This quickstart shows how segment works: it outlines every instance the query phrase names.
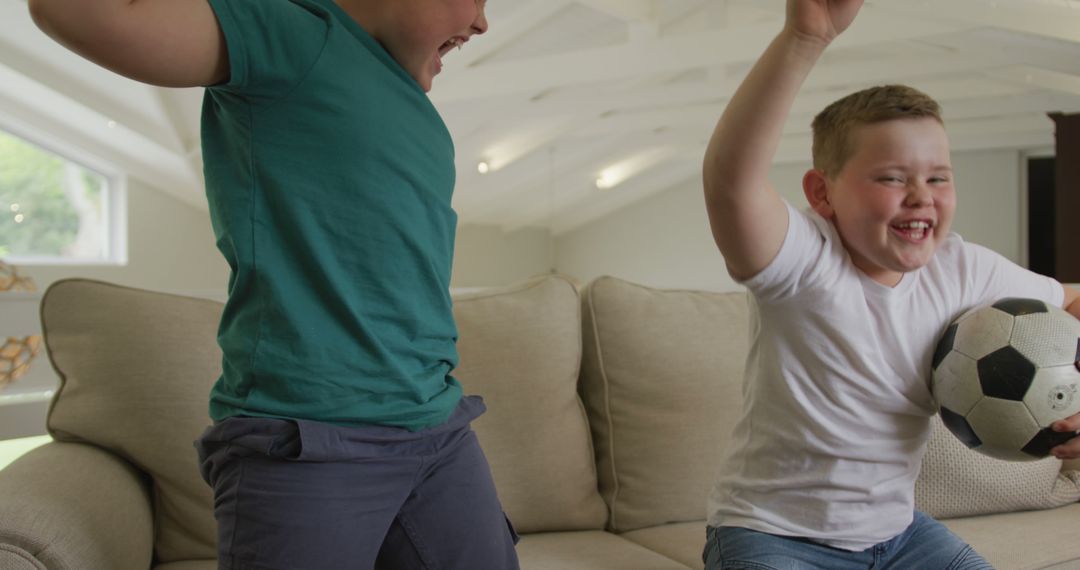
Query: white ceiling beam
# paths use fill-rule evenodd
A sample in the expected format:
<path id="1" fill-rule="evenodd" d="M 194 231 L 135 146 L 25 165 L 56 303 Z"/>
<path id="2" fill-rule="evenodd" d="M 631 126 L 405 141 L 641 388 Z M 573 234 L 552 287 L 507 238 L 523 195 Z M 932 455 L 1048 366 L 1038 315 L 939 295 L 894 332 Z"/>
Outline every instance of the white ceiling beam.
<path id="1" fill-rule="evenodd" d="M 444 77 L 458 73 L 462 69 L 481 63 L 509 44 L 539 27 L 568 6 L 574 0 L 529 0 L 514 12 L 513 16 L 493 22 L 488 32 L 473 38 L 459 53 L 455 53 L 446 59 L 444 72 L 449 71 Z"/>
<path id="2" fill-rule="evenodd" d="M 1076 43 L 1080 43 L 1080 11 L 1069 5 L 1027 1 L 941 0 L 926 2 L 907 0 L 879 0 L 868 7 L 873 11 L 886 12 L 901 16 L 939 20 L 946 19 Z"/>
<path id="3" fill-rule="evenodd" d="M 432 100 L 439 103 L 472 97 L 479 93 L 494 95 L 541 92 L 556 87 L 619 80 L 650 73 L 664 73 L 754 60 L 778 31 L 778 24 L 769 23 L 728 30 L 712 31 L 652 41 L 644 41 L 510 62 L 494 63 L 463 70 L 442 80 L 438 89 L 432 91 Z M 837 43 L 847 48 L 963 31 L 971 28 L 963 24 L 913 20 L 893 15 L 886 18 L 875 16 L 871 13 L 862 26 L 843 35 Z"/>
<path id="4" fill-rule="evenodd" d="M 550 186 L 561 187 L 555 180 L 564 176 L 576 176 L 591 183 L 592 178 L 584 173 L 598 174 L 601 169 L 597 164 L 607 164 L 612 154 L 626 148 L 626 141 L 607 139 L 590 145 L 575 145 L 572 151 L 568 150 L 569 144 L 563 144 L 560 148 L 550 147 L 545 151 L 535 152 L 511 168 L 495 173 L 481 176 L 472 171 L 469 176 L 459 178 L 454 198 L 454 206 L 459 212 L 467 212 L 466 216 L 484 217 L 490 214 L 497 214 L 505 207 L 515 208 L 516 200 L 540 188 L 545 190 Z"/>
<path id="5" fill-rule="evenodd" d="M 492 109 L 486 119 L 496 122 L 516 120 L 543 119 L 559 126 L 528 147 L 540 148 L 559 138 L 567 136 L 579 137 L 642 134 L 659 128 L 693 130 L 694 138 L 707 137 L 737 85 L 736 80 L 685 87 L 635 90 L 616 96 L 604 93 L 582 99 L 543 101 L 528 106 L 524 112 L 520 106 L 511 107 L 517 114 L 507 114 L 499 109 Z M 902 58 L 895 60 L 831 65 L 813 75 L 792 111 L 793 120 L 807 125 L 814 114 L 841 95 L 830 90 L 843 85 L 849 91 L 884 81 L 905 82 L 907 75 L 922 76 L 916 81 L 940 101 L 968 97 L 973 90 L 986 90 L 982 96 L 1003 95 L 1019 92 L 1020 88 L 1001 85 L 990 88 L 973 85 L 962 72 L 996 68 L 1003 63 L 1024 61 L 1023 53 L 1013 52 L 996 61 L 976 54 L 948 54 L 920 64 L 912 59 Z M 483 141 L 473 138 L 459 142 L 459 156 L 466 160 L 460 167 L 468 167 Z M 717 102 L 705 104 L 691 103 L 704 98 L 724 97 Z M 607 112 L 624 106 L 645 108 L 640 110 Z M 957 77 L 943 80 L 929 80 L 924 78 L 931 75 Z M 656 108 L 657 101 L 664 102 L 664 107 Z M 527 153 L 518 153 L 514 159 L 522 158 Z"/>
<path id="6" fill-rule="evenodd" d="M 612 212 L 679 184 L 701 179 L 701 160 L 668 161 L 630 183 L 610 190 L 602 191 L 594 189 L 579 194 L 575 200 L 564 203 L 552 216 L 553 222 L 549 228 L 553 235 L 560 235 L 600 218 Z M 539 224 L 542 220 L 519 220 L 510 227 L 520 227 Z M 704 213 L 704 201 L 702 207 Z"/>
<path id="7" fill-rule="evenodd" d="M 922 53 L 839 63 L 823 62 L 813 70 L 802 91 L 891 82 L 901 82 L 941 75 L 967 75 L 1003 66 L 1029 64 L 1048 69 L 1067 70 L 1080 67 L 1080 63 L 1073 53 L 1042 49 L 1036 46 L 1004 45 L 992 38 L 968 34 L 947 39 L 964 45 L 929 57 Z M 697 105 L 727 100 L 738 86 L 740 77 L 649 88 L 617 89 L 600 86 L 589 90 L 567 89 L 557 91 L 538 100 L 526 103 L 516 94 L 496 96 L 480 93 L 471 99 L 440 103 L 440 107 L 448 116 L 463 116 L 498 124 L 511 121 L 571 113 L 589 115 L 613 111 L 655 108 L 659 105 L 668 106 Z M 467 142 L 462 138 L 458 138 L 459 143 Z M 944 38 L 937 37 L 934 44 Z"/>
<path id="8" fill-rule="evenodd" d="M 1005 80 L 1025 85 L 1031 88 L 1040 88 L 1080 96 L 1080 77 L 1070 74 L 1045 69 L 1029 65 L 1015 66 L 987 72 L 986 75 L 997 79 Z"/>
<path id="9" fill-rule="evenodd" d="M 556 154 L 543 156 L 538 153 L 527 158 L 502 181 L 493 180 L 480 182 L 476 178 L 459 181 L 459 203 L 473 215 L 495 220 L 518 215 L 522 204 L 530 203 L 537 194 L 545 194 L 551 191 L 562 192 L 573 188 L 595 190 L 595 182 L 604 170 L 619 163 L 628 157 L 646 152 L 672 148 L 677 150 L 687 146 L 681 133 L 661 133 L 646 137 L 608 137 L 583 141 L 563 141 Z M 693 141 L 688 147 L 704 150 L 704 142 Z"/>
<path id="10" fill-rule="evenodd" d="M 184 123 L 183 115 L 179 108 L 177 103 L 166 89 L 156 87 L 152 89 L 154 100 L 167 120 L 174 135 L 175 142 L 180 148 L 180 157 L 185 163 L 190 171 L 192 178 L 202 181 L 201 154 L 201 145 L 199 140 L 193 140 L 186 135 L 189 131 L 188 125 Z"/>
<path id="11" fill-rule="evenodd" d="M 621 208 L 678 185 L 700 182 L 701 149 L 689 149 L 682 155 L 671 160 L 661 168 L 657 168 L 653 175 L 605 192 L 582 192 L 578 201 L 568 203 L 550 215 L 552 224 L 546 224 L 543 217 L 535 215 L 526 219 L 514 220 L 509 226 L 514 228 L 531 225 L 548 225 L 553 235 L 558 236 L 574 230 L 603 217 Z M 1007 149 L 1032 149 L 1054 145 L 1052 127 L 1017 131 L 1012 129 L 1024 126 L 1019 122 L 1008 121 L 994 125 L 964 127 L 957 133 L 949 133 L 952 153 Z M 809 135 L 784 138 L 773 162 L 777 165 L 802 163 L 809 166 Z M 519 211 L 530 212 L 529 208 L 521 207 Z M 1036 121 L 1030 121 L 1026 124 L 1038 126 Z"/>
<path id="12" fill-rule="evenodd" d="M 1080 112 L 1080 96 L 1053 92 L 1047 93 L 1036 93 L 1024 92 L 1019 94 L 991 96 L 972 94 L 965 98 L 942 102 L 943 114 L 947 124 L 952 121 L 970 119 L 994 117 L 1016 114 L 1046 113 L 1059 111 L 1064 112 Z"/>
<path id="13" fill-rule="evenodd" d="M 576 0 L 581 4 L 628 23 L 632 22 L 654 24 L 656 23 L 656 10 L 653 0 Z"/>
<path id="14" fill-rule="evenodd" d="M 1052 143 L 1052 123 L 1039 109 L 1029 113 L 1013 113 L 999 117 L 954 120 L 949 123 L 948 130 L 954 152 L 1006 148 L 1033 148 Z M 558 179 L 561 187 L 579 187 L 576 193 L 564 191 L 557 195 L 554 218 L 562 232 L 594 218 L 588 212 L 598 215 L 605 211 L 639 199 L 652 192 L 664 189 L 648 180 L 648 176 L 603 193 L 603 198 L 585 187 L 586 173 L 566 173 Z M 810 161 L 810 130 L 800 126 L 784 135 L 774 161 L 778 164 Z M 511 228 L 539 224 L 543 218 L 529 204 L 541 191 L 524 192 L 515 201 L 516 209 L 500 211 L 497 218 L 507 220 L 504 224 Z M 704 149 L 703 145 L 690 145 L 652 170 L 664 170 L 675 164 L 692 163 L 699 168 Z M 607 198 L 608 194 L 622 196 L 620 200 L 614 201 Z M 992 110 L 991 106 L 983 106 L 982 111 Z M 1003 100 L 998 104 L 1003 107 L 1008 103 Z"/>
<path id="15" fill-rule="evenodd" d="M 207 209 L 200 181 L 192 172 L 185 159 L 170 148 L 121 122 L 109 127 L 108 117 L 65 94 L 56 92 L 0 64 L 0 85 L 6 86 L 0 95 L 0 122 L 9 123 L 38 139 L 46 139 L 55 152 L 73 149 L 112 164 L 194 206 Z"/>
<path id="16" fill-rule="evenodd" d="M 504 230 L 515 231 L 530 226 L 547 225 L 546 217 L 550 217 L 552 223 L 584 205 L 585 201 L 606 199 L 612 196 L 625 196 L 644 186 L 654 186 L 657 182 L 657 177 L 670 170 L 673 157 L 685 155 L 685 151 L 673 148 L 649 150 L 641 154 L 645 159 L 640 166 L 641 170 L 636 176 L 610 188 L 598 188 L 592 180 L 577 184 L 559 186 L 557 191 L 548 196 L 544 192 L 534 191 L 522 196 L 517 208 L 504 211 L 499 214 Z M 544 216 L 543 208 L 550 209 L 551 216 Z M 698 160 L 698 169 L 700 172 L 700 160 Z"/>
<path id="17" fill-rule="evenodd" d="M 108 118 L 122 124 L 159 145 L 175 152 L 181 151 L 173 133 L 150 119 L 133 112 L 132 108 L 103 94 L 99 86 L 87 85 L 60 71 L 46 61 L 42 61 L 5 42 L 5 37 L 0 33 L 0 65 L 33 80 L 54 92 L 76 99 L 82 106 L 93 109 Z M 0 89 L 7 90 L 14 87 L 10 84 L 0 84 Z"/>

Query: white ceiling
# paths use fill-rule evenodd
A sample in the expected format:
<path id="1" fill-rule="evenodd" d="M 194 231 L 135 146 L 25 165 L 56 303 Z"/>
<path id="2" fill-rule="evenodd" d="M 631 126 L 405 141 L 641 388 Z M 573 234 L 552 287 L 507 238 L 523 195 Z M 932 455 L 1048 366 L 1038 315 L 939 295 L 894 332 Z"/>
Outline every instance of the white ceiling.
<path id="1" fill-rule="evenodd" d="M 490 31 L 449 56 L 431 94 L 456 139 L 458 176 L 455 205 L 462 223 L 496 224 L 509 230 L 531 226 L 547 227 L 556 233 L 568 231 L 646 196 L 699 177 L 701 157 L 712 127 L 739 81 L 782 24 L 784 0 L 488 0 Z M 853 27 L 826 53 L 797 100 L 778 155 L 780 161 L 808 160 L 810 118 L 829 102 L 855 89 L 885 82 L 903 82 L 924 90 L 942 103 L 954 151 L 1000 148 L 1043 149 L 1053 146 L 1053 127 L 1046 112 L 1080 112 L 1080 0 L 869 0 Z M 29 19 L 24 0 L 0 0 L 0 126 L 30 135 L 59 150 L 80 149 L 198 207 L 206 208 L 201 183 L 198 125 L 201 89 L 167 90 L 141 85 L 96 68 L 43 37 Z M 595 181 L 605 174 L 614 187 L 599 190 Z M 488 161 L 492 172 L 478 174 L 477 162 Z"/>

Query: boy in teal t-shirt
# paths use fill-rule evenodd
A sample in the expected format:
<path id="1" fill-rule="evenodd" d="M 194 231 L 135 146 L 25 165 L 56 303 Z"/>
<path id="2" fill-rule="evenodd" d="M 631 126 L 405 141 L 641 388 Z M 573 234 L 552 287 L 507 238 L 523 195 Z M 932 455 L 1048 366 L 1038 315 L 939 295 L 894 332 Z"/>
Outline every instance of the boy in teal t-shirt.
<path id="1" fill-rule="evenodd" d="M 502 513 L 487 463 L 468 424 L 485 409 L 479 398 L 465 398 L 451 372 L 458 362 L 449 287 L 456 221 L 450 202 L 455 179 L 453 142 L 426 94 L 447 52 L 487 29 L 483 0 L 166 0 L 74 2 L 31 0 L 31 14 L 47 33 L 88 59 L 136 80 L 167 86 L 208 85 L 201 119 L 207 193 L 217 244 L 231 268 L 228 297 L 219 331 L 224 371 L 211 392 L 210 413 L 215 423 L 197 443 L 205 479 L 214 487 L 221 568 L 516 568 L 515 534 Z"/>

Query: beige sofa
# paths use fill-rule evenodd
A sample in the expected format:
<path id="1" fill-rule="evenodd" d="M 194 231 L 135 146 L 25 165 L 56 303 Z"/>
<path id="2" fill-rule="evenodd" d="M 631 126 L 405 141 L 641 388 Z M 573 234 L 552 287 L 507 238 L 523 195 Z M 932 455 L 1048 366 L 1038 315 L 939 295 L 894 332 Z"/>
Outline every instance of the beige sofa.
<path id="1" fill-rule="evenodd" d="M 566 279 L 552 275 L 508 288 L 455 297 L 462 363 L 456 373 L 469 392 L 484 395 L 490 410 L 474 424 L 489 458 L 504 507 L 523 536 L 518 550 L 525 570 L 681 569 L 702 567 L 704 500 L 737 414 L 747 331 L 746 303 L 743 294 L 656 290 L 602 277 L 580 292 Z M 198 476 L 192 443 L 206 424 L 206 397 L 221 365 L 215 338 L 220 303 L 71 279 L 52 286 L 43 300 L 42 319 L 50 359 L 64 382 L 49 411 L 48 427 L 56 441 L 33 451 L 0 472 L 0 569 L 102 570 L 208 570 L 216 567 L 210 491 Z M 970 452 L 941 430 L 935 433 L 918 487 L 919 507 L 941 517 L 999 568 L 1080 568 L 1080 474 L 1053 459 L 1030 463 L 1005 464 Z"/>

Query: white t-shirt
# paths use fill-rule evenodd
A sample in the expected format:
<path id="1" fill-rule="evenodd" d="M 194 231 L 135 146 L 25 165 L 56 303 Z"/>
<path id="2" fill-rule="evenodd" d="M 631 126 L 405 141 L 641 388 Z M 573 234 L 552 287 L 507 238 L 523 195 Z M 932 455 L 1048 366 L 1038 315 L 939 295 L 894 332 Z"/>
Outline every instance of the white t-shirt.
<path id="1" fill-rule="evenodd" d="M 893 289 L 875 282 L 854 266 L 832 224 L 811 212 L 802 213 L 789 206 L 789 230 L 777 256 L 765 269 L 744 283 L 751 292 L 751 342 L 743 388 L 743 413 L 709 500 L 709 525 L 742 527 L 778 535 L 802 537 L 845 550 L 860 551 L 899 535 L 914 519 L 914 486 L 936 408 L 929 387 L 932 356 L 937 339 L 952 320 L 967 309 L 1009 296 L 1035 297 L 1060 307 L 1065 293 L 1060 283 L 1022 268 L 986 248 L 966 243 L 951 233 L 925 267 L 905 275 Z"/>

